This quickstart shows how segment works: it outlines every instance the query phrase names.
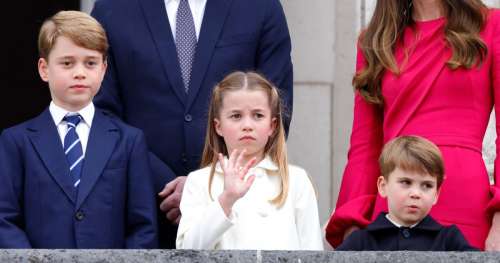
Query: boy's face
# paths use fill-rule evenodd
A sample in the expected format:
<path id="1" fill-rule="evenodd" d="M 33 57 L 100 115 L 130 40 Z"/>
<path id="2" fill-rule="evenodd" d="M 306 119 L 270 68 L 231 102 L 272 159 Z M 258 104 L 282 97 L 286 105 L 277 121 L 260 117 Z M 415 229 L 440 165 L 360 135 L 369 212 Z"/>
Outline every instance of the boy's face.
<path id="1" fill-rule="evenodd" d="M 89 104 L 99 89 L 104 76 L 107 64 L 103 60 L 103 56 L 100 52 L 82 47 L 77 45 L 67 37 L 61 36 L 57 38 L 54 47 L 50 52 L 47 60 L 40 58 L 38 64 L 39 73 L 43 81 L 48 82 L 53 102 L 57 105 L 69 111 L 77 111 L 83 108 Z"/>
<path id="2" fill-rule="evenodd" d="M 428 174 L 424 174 L 413 172 L 408 172 L 397 168 L 388 176 L 388 180 L 381 176 L 378 179 L 377 185 L 379 192 L 382 197 L 387 198 L 390 219 L 404 226 L 410 226 L 418 222 L 426 216 L 432 207 L 437 201 L 439 193 L 437 186 L 437 178 Z"/>

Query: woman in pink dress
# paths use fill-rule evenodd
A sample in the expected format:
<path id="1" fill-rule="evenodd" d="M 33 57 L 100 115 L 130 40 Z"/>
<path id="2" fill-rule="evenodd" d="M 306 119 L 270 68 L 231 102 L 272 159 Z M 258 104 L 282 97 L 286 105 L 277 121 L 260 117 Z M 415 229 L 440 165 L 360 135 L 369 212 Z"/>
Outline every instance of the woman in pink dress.
<path id="1" fill-rule="evenodd" d="M 480 0 L 377 0 L 375 11 L 370 23 L 360 37 L 358 45 L 357 68 L 353 81 L 356 92 L 351 144 L 337 205 L 326 229 L 327 240 L 335 247 L 356 228 L 363 228 L 382 211 L 387 211 L 386 201 L 377 195 L 376 180 L 379 175 L 378 158 L 383 144 L 394 137 L 402 135 L 417 135 L 425 137 L 437 144 L 445 157 L 446 176 L 438 202 L 431 211 L 431 215 L 444 225 L 456 224 L 472 245 L 487 250 L 500 250 L 500 171 L 495 171 L 495 184 L 491 187 L 482 157 L 482 142 L 493 105 L 498 119 L 500 119 L 500 47 L 500 11 L 488 9 Z M 496 139 L 497 157 L 500 149 L 500 140 Z M 500 134 L 500 121 L 497 121 L 497 133 Z M 497 168 L 500 161 L 498 157 L 494 163 Z"/>

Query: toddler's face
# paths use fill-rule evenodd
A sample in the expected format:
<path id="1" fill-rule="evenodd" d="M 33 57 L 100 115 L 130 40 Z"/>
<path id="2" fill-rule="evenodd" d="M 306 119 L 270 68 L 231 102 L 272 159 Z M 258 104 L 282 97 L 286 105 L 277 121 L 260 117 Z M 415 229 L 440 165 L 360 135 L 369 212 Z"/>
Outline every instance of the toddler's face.
<path id="1" fill-rule="evenodd" d="M 413 172 L 408 172 L 397 168 L 388 176 L 388 180 L 380 176 L 377 183 L 379 192 L 382 197 L 387 198 L 389 214 L 389 217 L 396 222 L 404 226 L 410 226 L 420 221 L 429 213 L 431 208 L 437 201 L 439 193 L 437 186 L 437 178 L 428 174 L 424 174 Z"/>
<path id="2" fill-rule="evenodd" d="M 67 37 L 61 36 L 57 39 L 49 55 L 47 60 L 40 58 L 38 65 L 39 73 L 42 79 L 49 83 L 50 90 L 52 99 L 56 105 L 70 111 L 77 111 L 89 104 L 99 89 L 106 69 L 106 64 L 103 60 L 103 55 L 97 51 L 88 49 L 77 45 Z"/>
<path id="3" fill-rule="evenodd" d="M 271 110 L 269 104 L 269 100 L 266 92 L 262 90 L 245 90 L 232 91 L 225 93 L 219 115 L 214 121 L 216 131 L 219 136 L 223 137 L 229 153 L 236 149 L 242 150 L 246 148 L 246 158 L 256 157 L 258 161 L 263 158 L 265 146 L 269 138 L 274 132 L 276 120 L 271 115 Z"/>

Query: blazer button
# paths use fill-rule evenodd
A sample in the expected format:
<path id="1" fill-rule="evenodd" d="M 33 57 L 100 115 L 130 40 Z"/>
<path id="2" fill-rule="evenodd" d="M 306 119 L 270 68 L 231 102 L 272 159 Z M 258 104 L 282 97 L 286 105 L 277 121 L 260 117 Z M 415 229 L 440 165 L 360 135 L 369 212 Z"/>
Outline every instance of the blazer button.
<path id="1" fill-rule="evenodd" d="M 184 118 L 186 122 L 191 122 L 192 120 L 192 116 L 190 114 L 186 114 Z"/>
<path id="2" fill-rule="evenodd" d="M 81 221 L 84 219 L 85 215 L 83 212 L 84 211 L 77 211 L 77 213 L 75 215 L 76 220 Z"/>
<path id="3" fill-rule="evenodd" d="M 405 228 L 402 230 L 402 233 L 403 237 L 407 239 L 410 238 L 411 235 L 409 229 Z"/>

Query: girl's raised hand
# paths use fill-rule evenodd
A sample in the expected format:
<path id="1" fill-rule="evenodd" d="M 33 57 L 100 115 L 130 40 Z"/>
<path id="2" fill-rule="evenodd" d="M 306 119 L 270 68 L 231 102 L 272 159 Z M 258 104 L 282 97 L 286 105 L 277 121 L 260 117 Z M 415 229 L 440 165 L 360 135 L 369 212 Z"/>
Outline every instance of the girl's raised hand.
<path id="1" fill-rule="evenodd" d="M 240 151 L 235 149 L 231 153 L 227 162 L 224 159 L 223 155 L 219 154 L 218 158 L 222 170 L 224 174 L 224 188 L 223 192 L 219 197 L 219 201 L 226 215 L 228 217 L 235 202 L 246 194 L 251 186 L 256 176 L 251 174 L 245 182 L 245 176 L 256 161 L 255 157 L 251 159 L 243 166 L 242 163 L 245 150 Z"/>

